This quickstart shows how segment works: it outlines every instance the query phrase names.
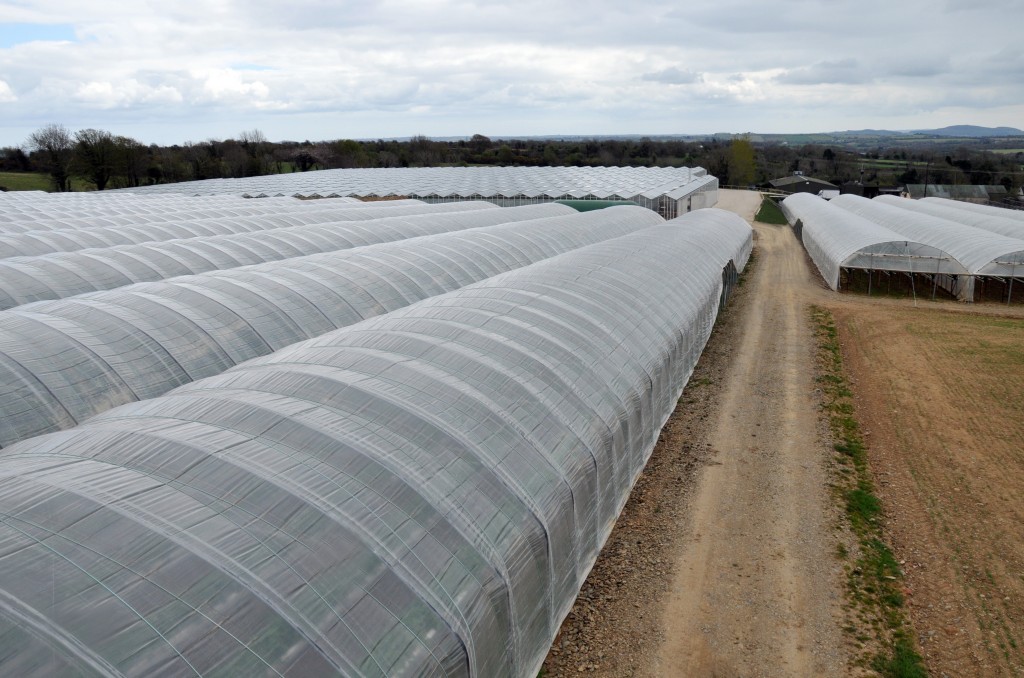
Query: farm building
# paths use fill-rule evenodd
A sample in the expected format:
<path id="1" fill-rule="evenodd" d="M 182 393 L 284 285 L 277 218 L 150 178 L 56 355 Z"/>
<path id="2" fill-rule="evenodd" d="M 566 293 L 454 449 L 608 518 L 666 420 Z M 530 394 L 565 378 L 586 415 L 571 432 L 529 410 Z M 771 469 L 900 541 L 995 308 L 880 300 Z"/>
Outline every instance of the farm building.
<path id="1" fill-rule="evenodd" d="M 88 405 L 97 416 L 58 422 L 55 433 L 23 439 L 0 453 L 2 631 L 4 675 L 123 674 L 534 676 L 708 339 L 723 296 L 750 254 L 752 230 L 739 216 L 702 209 L 667 224 L 649 210 L 626 206 L 577 214 L 558 204 L 403 216 L 410 224 L 387 243 L 307 255 L 24 305 L 1 311 L 4 379 L 33 389 L 40 378 L 62 391 L 52 411 Z M 419 227 L 448 219 L 457 226 L 421 235 Z M 90 351 L 88 359 L 68 353 L 77 342 Z"/>
<path id="2" fill-rule="evenodd" d="M 780 191 L 787 193 L 807 193 L 818 195 L 820 191 L 838 191 L 840 187 L 827 181 L 799 174 L 771 180 L 768 183 L 771 188 Z"/>
<path id="3" fill-rule="evenodd" d="M 348 196 L 362 198 L 408 197 L 431 203 L 470 200 L 485 200 L 501 206 L 514 206 L 561 200 L 606 200 L 635 202 L 669 219 L 693 210 L 713 206 L 717 203 L 718 180 L 699 167 L 441 167 L 433 168 L 340 169 L 264 176 L 241 179 L 216 179 L 129 189 L 136 194 L 175 193 L 187 195 L 230 195 L 250 197 L 285 196 L 310 197 Z"/>

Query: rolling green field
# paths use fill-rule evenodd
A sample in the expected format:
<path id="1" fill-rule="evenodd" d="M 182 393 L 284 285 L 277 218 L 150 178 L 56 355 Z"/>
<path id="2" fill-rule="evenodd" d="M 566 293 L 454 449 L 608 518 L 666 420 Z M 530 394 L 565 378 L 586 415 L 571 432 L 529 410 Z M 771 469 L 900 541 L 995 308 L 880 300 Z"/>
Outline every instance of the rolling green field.
<path id="1" fill-rule="evenodd" d="M 48 175 L 41 173 L 13 172 L 0 172 L 0 186 L 9 191 L 24 191 L 31 190 L 52 191 L 53 186 Z M 82 180 L 72 178 L 72 191 L 83 191 L 88 190 L 88 184 Z"/>

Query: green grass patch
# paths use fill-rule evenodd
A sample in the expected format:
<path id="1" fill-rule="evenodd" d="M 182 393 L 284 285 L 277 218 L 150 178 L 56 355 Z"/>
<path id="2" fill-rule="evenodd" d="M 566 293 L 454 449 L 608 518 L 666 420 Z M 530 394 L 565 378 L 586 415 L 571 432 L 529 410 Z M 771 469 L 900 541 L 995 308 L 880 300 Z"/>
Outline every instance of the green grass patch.
<path id="1" fill-rule="evenodd" d="M 0 186 L 9 191 L 29 191 L 34 190 L 51 192 L 55 188 L 49 175 L 44 173 L 24 172 L 0 172 Z M 86 191 L 89 184 L 77 178 L 72 178 L 71 186 L 73 191 Z"/>
<path id="2" fill-rule="evenodd" d="M 779 205 L 767 197 L 763 197 L 760 208 L 755 216 L 755 220 L 762 223 L 778 225 L 789 225 Z"/>
<path id="3" fill-rule="evenodd" d="M 824 393 L 823 406 L 829 417 L 839 471 L 836 475 L 836 490 L 844 505 L 846 521 L 857 540 L 856 552 L 848 553 L 844 546 L 840 553 L 847 575 L 847 597 L 858 624 L 847 628 L 852 637 L 876 640 L 882 651 L 862 659 L 863 663 L 887 678 L 915 678 L 927 676 L 922 657 L 914 650 L 909 623 L 904 609 L 903 574 L 897 559 L 882 538 L 883 505 L 875 492 L 868 464 L 868 451 L 855 416 L 852 390 L 844 370 L 837 329 L 831 314 L 825 309 L 813 306 L 811 310 L 818 346 L 818 382 Z"/>
<path id="4" fill-rule="evenodd" d="M 48 175 L 40 173 L 20 172 L 0 172 L 0 185 L 10 191 L 26 191 L 33 190 L 48 191 L 52 190 L 53 185 Z"/>

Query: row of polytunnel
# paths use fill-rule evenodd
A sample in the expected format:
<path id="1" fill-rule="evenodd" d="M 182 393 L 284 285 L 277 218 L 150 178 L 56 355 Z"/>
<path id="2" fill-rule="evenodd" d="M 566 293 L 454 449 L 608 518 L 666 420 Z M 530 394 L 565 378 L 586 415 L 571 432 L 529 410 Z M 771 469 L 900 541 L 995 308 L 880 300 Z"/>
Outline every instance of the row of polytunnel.
<path id="1" fill-rule="evenodd" d="M 476 207 L 395 216 L 382 210 L 371 221 L 334 221 L 14 258 L 32 293 L 7 276 L 8 309 L 0 311 L 0 614 L 0 674 L 9 675 L 535 676 L 708 339 L 728 283 L 746 264 L 752 245 L 751 228 L 735 214 L 705 208 L 668 222 L 640 206 L 580 212 L 552 204 L 516 208 Z M 193 252 L 223 252 L 192 271 Z"/>
<path id="2" fill-rule="evenodd" d="M 604 199 L 618 198 L 627 199 L 652 191 L 664 193 L 688 184 L 707 175 L 706 169 L 698 167 L 628 167 L 624 166 L 586 167 L 435 167 L 413 168 L 360 168 L 271 175 L 238 179 L 213 179 L 126 189 L 141 195 L 177 193 L 190 196 L 231 195 L 372 196 L 455 197 L 511 197 L 519 195 L 555 199 L 564 197 L 581 198 L 588 196 Z"/>
<path id="3" fill-rule="evenodd" d="M 979 284 L 994 280 L 1003 301 L 1012 302 L 1014 282 L 1024 278 L 1024 222 L 1011 210 L 936 199 L 913 200 L 884 195 L 871 200 L 847 193 L 827 201 L 813 196 L 797 194 L 786 198 L 781 205 L 788 220 L 798 228 L 805 247 L 827 283 L 835 290 L 840 285 L 842 271 L 883 271 L 924 277 L 931 281 L 933 288 L 942 288 L 960 300 L 973 301 L 978 294 Z"/>

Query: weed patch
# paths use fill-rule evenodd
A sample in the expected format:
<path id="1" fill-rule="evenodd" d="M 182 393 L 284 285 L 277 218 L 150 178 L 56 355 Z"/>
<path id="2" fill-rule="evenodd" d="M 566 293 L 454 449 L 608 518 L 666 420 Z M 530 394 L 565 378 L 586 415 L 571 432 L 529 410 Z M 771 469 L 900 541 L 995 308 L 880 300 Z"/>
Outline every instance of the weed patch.
<path id="1" fill-rule="evenodd" d="M 866 447 L 857 421 L 850 387 L 843 368 L 841 349 L 834 320 L 825 308 L 811 307 L 818 346 L 818 383 L 824 392 L 823 406 L 828 414 L 839 468 L 836 491 L 844 506 L 846 519 L 857 540 L 856 553 L 841 551 L 847 578 L 848 601 L 859 624 L 846 626 L 850 635 L 862 642 L 873 637 L 883 649 L 875 655 L 862 657 L 862 663 L 888 678 L 923 678 L 927 673 L 920 655 L 915 651 L 909 626 L 904 609 L 903 573 L 897 560 L 882 538 L 883 507 L 875 492 L 869 471 Z"/>

